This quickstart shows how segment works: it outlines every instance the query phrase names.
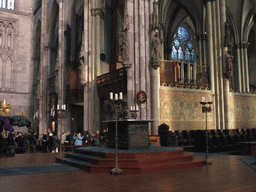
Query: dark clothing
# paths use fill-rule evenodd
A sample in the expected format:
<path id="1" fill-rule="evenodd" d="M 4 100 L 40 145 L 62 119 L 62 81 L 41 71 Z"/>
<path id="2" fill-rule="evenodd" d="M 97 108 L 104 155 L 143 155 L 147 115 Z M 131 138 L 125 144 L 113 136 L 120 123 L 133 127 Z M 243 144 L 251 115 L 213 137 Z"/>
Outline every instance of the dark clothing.
<path id="1" fill-rule="evenodd" d="M 15 154 L 14 143 L 15 139 L 14 135 L 10 133 L 7 138 L 7 145 L 8 143 L 7 151 L 7 155 L 9 155 L 14 156 Z"/>
<path id="2" fill-rule="evenodd" d="M 71 145 L 72 137 L 70 134 L 66 136 L 66 140 L 63 142 L 66 143 L 64 144 Z"/>
<path id="3" fill-rule="evenodd" d="M 8 145 L 13 145 L 14 147 L 14 140 L 15 142 L 14 135 L 13 134 L 9 134 L 7 138 L 7 141 Z"/>
<path id="4" fill-rule="evenodd" d="M 43 152 L 47 152 L 48 142 L 49 142 L 49 138 L 47 134 L 44 134 L 42 138 L 42 148 Z"/>
<path id="5" fill-rule="evenodd" d="M 31 136 L 30 134 L 28 138 L 30 145 L 30 152 L 35 152 L 36 150 L 36 146 L 37 146 L 35 137 L 33 137 L 35 136 L 31 134 Z"/>

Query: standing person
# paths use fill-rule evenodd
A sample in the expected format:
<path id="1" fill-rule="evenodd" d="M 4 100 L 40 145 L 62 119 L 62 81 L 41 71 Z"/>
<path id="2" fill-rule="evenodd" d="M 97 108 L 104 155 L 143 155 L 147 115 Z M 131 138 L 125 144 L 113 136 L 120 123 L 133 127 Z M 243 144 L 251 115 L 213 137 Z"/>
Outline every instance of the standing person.
<path id="1" fill-rule="evenodd" d="M 29 132 L 29 134 L 28 139 L 30 143 L 29 142 L 30 148 L 30 152 L 32 153 L 36 152 L 36 149 L 37 143 L 33 133 Z"/>
<path id="2" fill-rule="evenodd" d="M 2 155 L 4 151 L 4 143 L 3 132 L 1 132 L 0 137 L 0 154 Z"/>
<path id="3" fill-rule="evenodd" d="M 82 138 L 80 131 L 75 137 L 74 145 L 76 146 L 81 145 L 82 145 L 83 136 Z"/>
<path id="4" fill-rule="evenodd" d="M 102 146 L 105 146 L 107 143 L 107 133 L 106 129 L 103 129 L 101 133 L 101 138 L 102 144 L 101 142 Z"/>
<path id="5" fill-rule="evenodd" d="M 72 141 L 72 137 L 70 133 L 68 132 L 66 132 L 66 137 L 64 142 L 64 146 L 70 146 L 68 147 L 63 148 L 66 150 L 64 151 L 71 151 L 70 144 L 71 146 Z"/>
<path id="6" fill-rule="evenodd" d="M 15 156 L 15 152 L 14 143 L 15 139 L 14 132 L 13 133 L 9 133 L 7 139 L 7 146 L 8 144 L 7 151 L 7 155 L 14 156 Z"/>
<path id="7" fill-rule="evenodd" d="M 28 135 L 26 132 L 23 137 L 23 152 L 26 153 L 30 144 L 29 137 L 28 139 Z"/>
<path id="8" fill-rule="evenodd" d="M 97 130 L 94 138 L 95 142 L 94 144 L 95 146 L 99 146 L 100 144 L 100 132 L 98 131 Z"/>
<path id="9" fill-rule="evenodd" d="M 64 146 L 67 135 L 68 134 L 64 131 L 66 130 L 62 130 L 61 140 L 61 144 Z"/>
<path id="10" fill-rule="evenodd" d="M 47 152 L 47 150 L 49 139 L 48 135 L 46 130 L 45 130 L 43 135 L 42 138 L 42 148 L 43 152 Z"/>
<path id="11" fill-rule="evenodd" d="M 85 146 L 88 146 L 89 145 L 90 137 L 89 131 L 86 131 L 85 134 L 84 140 Z"/>
<path id="12" fill-rule="evenodd" d="M 95 133 L 93 131 L 91 135 L 91 140 L 92 146 L 95 146 Z"/>

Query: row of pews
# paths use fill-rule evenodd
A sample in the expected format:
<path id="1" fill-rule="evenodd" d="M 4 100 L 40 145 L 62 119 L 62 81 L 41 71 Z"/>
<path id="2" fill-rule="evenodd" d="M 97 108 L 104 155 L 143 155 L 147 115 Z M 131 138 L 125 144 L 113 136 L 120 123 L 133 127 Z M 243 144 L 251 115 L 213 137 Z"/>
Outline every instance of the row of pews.
<path id="1" fill-rule="evenodd" d="M 195 130 L 169 131 L 168 126 L 161 124 L 158 129 L 158 135 L 160 136 L 160 140 L 161 146 L 185 147 L 193 148 L 194 151 L 206 151 L 206 141 L 208 145 L 209 152 L 231 151 L 235 151 L 240 150 L 242 145 L 247 142 L 256 142 L 256 128 L 233 129 L 223 130 L 207 130 L 207 135 L 205 130 Z M 206 138 L 209 140 L 207 142 Z"/>

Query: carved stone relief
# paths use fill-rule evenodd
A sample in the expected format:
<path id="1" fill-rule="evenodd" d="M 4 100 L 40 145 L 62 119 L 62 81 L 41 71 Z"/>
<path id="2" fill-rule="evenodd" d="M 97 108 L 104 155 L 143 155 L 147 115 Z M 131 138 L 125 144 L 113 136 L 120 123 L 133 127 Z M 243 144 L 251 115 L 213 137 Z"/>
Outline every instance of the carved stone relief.
<path id="1" fill-rule="evenodd" d="M 14 46 L 15 26 L 15 22 L 1 20 L 0 18 L 0 72 L 0 89 L 2 90 L 9 91 L 13 91 L 14 89 L 14 85 L 13 66 L 14 58 L 13 54 L 14 50 Z"/>

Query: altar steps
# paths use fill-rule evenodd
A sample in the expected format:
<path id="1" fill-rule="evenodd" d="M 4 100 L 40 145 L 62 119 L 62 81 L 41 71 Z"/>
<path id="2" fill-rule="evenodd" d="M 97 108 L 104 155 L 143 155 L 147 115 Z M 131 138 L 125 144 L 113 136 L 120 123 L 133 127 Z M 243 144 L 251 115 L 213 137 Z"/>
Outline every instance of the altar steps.
<path id="1" fill-rule="evenodd" d="M 138 153 L 139 152 L 123 153 L 118 153 L 118 162 L 119 168 L 123 170 L 123 173 L 141 173 L 156 170 L 161 170 L 183 168 L 201 166 L 205 164 L 205 162 L 201 160 L 195 160 L 192 155 L 184 155 L 182 149 L 178 150 L 172 150 L 144 152 Z M 74 166 L 89 172 L 102 173 L 110 173 L 112 168 L 115 167 L 115 153 L 101 152 L 97 150 L 83 149 L 77 148 L 73 154 L 66 154 L 64 158 L 56 158 L 56 162 Z"/>

